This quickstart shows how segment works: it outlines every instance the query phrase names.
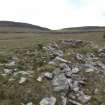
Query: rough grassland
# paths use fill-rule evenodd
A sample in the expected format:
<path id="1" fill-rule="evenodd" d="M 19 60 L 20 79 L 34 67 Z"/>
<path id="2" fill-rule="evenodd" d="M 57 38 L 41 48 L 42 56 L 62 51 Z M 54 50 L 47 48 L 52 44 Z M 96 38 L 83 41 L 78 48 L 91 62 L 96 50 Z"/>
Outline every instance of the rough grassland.
<path id="1" fill-rule="evenodd" d="M 67 34 L 44 34 L 40 33 L 42 34 L 30 33 L 0 33 L 0 48 L 7 49 L 18 48 L 22 48 L 29 47 L 37 43 L 37 44 L 40 43 L 44 43 L 48 42 L 52 40 L 65 39 L 76 39 L 85 40 L 92 41 L 96 44 L 100 46 L 104 46 L 105 44 L 105 39 L 103 39 L 103 32 L 93 32 L 89 33 L 83 33 Z"/>

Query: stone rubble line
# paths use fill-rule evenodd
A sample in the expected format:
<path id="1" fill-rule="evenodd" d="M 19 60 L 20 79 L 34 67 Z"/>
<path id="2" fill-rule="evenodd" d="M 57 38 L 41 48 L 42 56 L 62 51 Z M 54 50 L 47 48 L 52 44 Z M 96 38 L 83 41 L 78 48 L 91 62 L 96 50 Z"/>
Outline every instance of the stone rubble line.
<path id="1" fill-rule="evenodd" d="M 46 72 L 42 74 L 37 79 L 37 81 L 42 82 L 43 78 L 48 78 L 46 79 L 51 80 L 53 89 L 54 91 L 58 92 L 62 91 L 66 91 L 67 89 L 68 93 L 70 91 L 74 91 L 75 93 L 76 98 L 82 103 L 84 104 L 88 102 L 91 98 L 91 96 L 85 95 L 83 91 L 82 90 L 79 85 L 85 84 L 84 83 L 84 81 L 82 80 L 76 80 L 72 79 L 72 75 L 78 75 L 79 70 L 80 71 L 78 67 L 73 67 L 75 68 L 70 67 L 71 62 L 64 59 L 63 58 L 63 51 L 59 50 L 59 46 L 55 43 L 51 46 L 51 44 L 48 46 L 43 48 L 46 49 L 48 51 L 50 52 L 48 53 L 52 53 L 57 55 L 57 57 L 54 57 L 56 58 L 52 60 L 54 61 L 50 61 L 49 64 L 56 65 L 58 60 L 59 63 L 60 61 L 59 66 L 59 67 L 55 69 L 53 73 L 47 72 Z M 41 102 L 40 105 L 54 105 L 56 104 L 51 104 L 50 101 L 48 102 L 49 101 L 44 98 Z M 70 103 L 72 103 L 76 105 L 83 105 L 71 99 L 68 99 Z M 82 57 L 82 55 L 78 54 L 76 56 L 77 60 L 85 60 Z M 62 99 L 63 105 L 66 105 L 67 101 L 67 99 L 64 95 L 63 97 L 65 97 Z M 93 71 L 93 69 L 87 69 L 87 72 L 89 72 Z M 68 42 L 64 42 L 67 44 L 68 44 Z M 75 44 L 73 43 L 73 45 L 77 45 Z M 81 40 L 80 43 L 82 43 Z M 57 50 L 54 49 L 58 48 L 57 49 Z M 70 43 L 71 45 L 71 42 Z M 64 100 L 65 99 L 65 102 Z"/>

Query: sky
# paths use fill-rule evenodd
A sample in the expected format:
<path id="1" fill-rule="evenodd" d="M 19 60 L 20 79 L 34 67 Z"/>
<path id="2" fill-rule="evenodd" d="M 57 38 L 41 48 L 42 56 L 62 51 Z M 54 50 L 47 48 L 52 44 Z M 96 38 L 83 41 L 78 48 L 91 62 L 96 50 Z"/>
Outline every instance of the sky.
<path id="1" fill-rule="evenodd" d="M 105 0 L 0 0 L 0 20 L 12 21 L 29 23 L 40 26 L 45 27 L 52 29 L 59 29 L 69 27 L 89 26 L 105 26 Z"/>

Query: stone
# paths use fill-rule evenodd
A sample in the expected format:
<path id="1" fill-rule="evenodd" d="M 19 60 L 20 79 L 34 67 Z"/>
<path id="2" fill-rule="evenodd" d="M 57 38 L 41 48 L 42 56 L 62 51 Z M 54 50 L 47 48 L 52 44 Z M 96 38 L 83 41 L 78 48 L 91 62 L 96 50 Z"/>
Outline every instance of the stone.
<path id="1" fill-rule="evenodd" d="M 33 105 L 33 103 L 31 102 L 29 102 L 25 105 Z"/>
<path id="2" fill-rule="evenodd" d="M 65 75 L 67 78 L 71 78 L 72 72 L 71 71 L 67 71 L 66 70 Z"/>
<path id="3" fill-rule="evenodd" d="M 78 92 L 80 88 L 79 86 L 79 82 L 77 81 L 73 81 L 72 88 L 73 91 Z"/>
<path id="4" fill-rule="evenodd" d="M 67 103 L 67 98 L 63 96 L 61 96 L 62 101 L 62 105 L 66 105 Z"/>
<path id="5" fill-rule="evenodd" d="M 4 73 L 6 74 L 10 74 L 14 71 L 11 69 L 4 69 Z"/>
<path id="6" fill-rule="evenodd" d="M 78 53 L 76 55 L 76 59 L 80 61 L 84 61 L 84 56 Z"/>
<path id="7" fill-rule="evenodd" d="M 91 68 L 88 68 L 84 71 L 88 73 L 90 72 L 93 72 L 95 70 Z"/>
<path id="8" fill-rule="evenodd" d="M 55 54 L 56 55 L 60 57 L 63 57 L 64 56 L 63 51 L 59 50 L 58 50 L 54 52 Z"/>
<path id="9" fill-rule="evenodd" d="M 73 104 L 74 105 L 82 105 L 82 104 L 74 100 L 70 99 L 69 98 L 69 102 Z"/>
<path id="10" fill-rule="evenodd" d="M 55 105 L 56 103 L 56 98 L 52 96 L 50 97 L 46 97 L 41 100 L 39 104 L 42 105 Z"/>
<path id="11" fill-rule="evenodd" d="M 57 64 L 53 61 L 49 61 L 49 63 L 48 64 L 56 66 L 55 65 Z"/>
<path id="12" fill-rule="evenodd" d="M 72 69 L 72 73 L 74 73 L 74 74 L 79 72 L 80 71 L 79 68 L 76 67 Z"/>
<path id="13" fill-rule="evenodd" d="M 85 95 L 81 90 L 78 95 L 78 100 L 83 103 L 87 103 L 91 98 L 91 96 Z"/>
<path id="14" fill-rule="evenodd" d="M 65 45 L 68 46 L 66 45 L 71 46 L 78 46 L 82 44 L 84 42 L 80 40 L 65 40 L 61 42 L 64 44 L 62 45 Z"/>
<path id="15" fill-rule="evenodd" d="M 67 79 L 64 74 L 65 73 L 61 73 L 59 74 L 54 76 L 54 79 L 52 80 L 52 84 L 54 91 L 63 91 L 68 89 L 69 87 L 67 80 Z"/>
<path id="16" fill-rule="evenodd" d="M 33 72 L 34 71 L 18 71 L 14 73 L 14 77 L 15 76 L 19 74 L 26 75 L 30 76 Z"/>
<path id="17" fill-rule="evenodd" d="M 57 56 L 55 59 L 56 60 L 66 63 L 71 63 L 71 62 L 66 60 L 62 58 Z"/>
<path id="18" fill-rule="evenodd" d="M 14 61 L 12 61 L 7 64 L 5 65 L 8 66 L 15 66 L 16 62 Z"/>
<path id="19" fill-rule="evenodd" d="M 45 78 L 49 79 L 53 79 L 54 74 L 53 76 L 53 74 L 49 72 L 45 72 L 44 75 Z"/>
<path id="20" fill-rule="evenodd" d="M 20 84 L 24 83 L 24 81 L 25 83 L 27 79 L 25 77 L 21 77 L 19 83 Z"/>
<path id="21" fill-rule="evenodd" d="M 37 79 L 38 82 L 42 82 L 43 78 L 44 77 L 39 76 Z"/>

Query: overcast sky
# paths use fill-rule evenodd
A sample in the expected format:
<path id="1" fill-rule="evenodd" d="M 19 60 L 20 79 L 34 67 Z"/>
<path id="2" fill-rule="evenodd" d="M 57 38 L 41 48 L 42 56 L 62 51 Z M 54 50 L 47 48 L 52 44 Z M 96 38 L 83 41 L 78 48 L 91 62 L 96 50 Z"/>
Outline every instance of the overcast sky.
<path id="1" fill-rule="evenodd" d="M 26 22 L 37 25 L 50 28 L 53 29 L 57 29 L 67 27 L 87 26 L 93 26 L 97 25 L 100 26 L 104 26 L 105 24 L 105 0 L 0 0 L 0 20 L 5 20 L 22 22 Z"/>

